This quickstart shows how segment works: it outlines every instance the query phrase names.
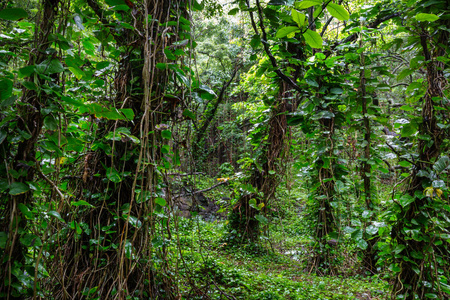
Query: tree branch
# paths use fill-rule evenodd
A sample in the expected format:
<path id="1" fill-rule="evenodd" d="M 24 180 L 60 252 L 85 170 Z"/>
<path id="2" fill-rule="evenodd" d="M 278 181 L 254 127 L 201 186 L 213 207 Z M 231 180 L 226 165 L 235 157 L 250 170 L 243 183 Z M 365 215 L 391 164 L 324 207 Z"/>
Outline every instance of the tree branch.
<path id="1" fill-rule="evenodd" d="M 256 0 L 256 2 L 259 18 L 259 23 L 262 33 L 262 37 L 261 41 L 263 45 L 265 51 L 267 55 L 268 55 L 272 65 L 275 69 L 275 73 L 284 81 L 294 89 L 299 92 L 303 91 L 295 82 L 281 71 L 278 66 L 275 58 L 271 52 L 267 40 L 267 36 L 263 22 L 262 9 L 259 0 Z M 257 30 L 254 27 L 255 31 Z"/>
<path id="2" fill-rule="evenodd" d="M 380 18 L 375 20 L 368 25 L 367 28 L 373 29 L 377 28 L 380 24 L 386 21 L 402 15 L 405 12 L 397 12 Z M 339 42 L 334 43 L 331 47 L 331 50 L 334 50 L 337 47 L 342 44 L 343 44 L 354 41 L 358 38 L 358 33 L 354 33 L 343 40 Z M 331 53 L 331 51 L 327 54 L 328 57 Z"/>
<path id="3" fill-rule="evenodd" d="M 331 22 L 333 18 L 333 16 L 331 16 L 327 21 L 324 26 L 320 34 L 323 38 L 323 36 L 326 30 Z M 340 5 L 342 4 L 343 0 L 341 0 L 337 3 Z M 322 12 L 323 10 L 325 8 L 322 8 Z M 329 3 L 328 1 L 327 6 Z"/>
<path id="4" fill-rule="evenodd" d="M 201 190 L 196 191 L 190 194 L 192 195 L 205 192 L 209 191 L 218 187 L 225 184 L 228 184 L 228 181 L 223 181 L 219 183 L 208 188 Z"/>
<path id="5" fill-rule="evenodd" d="M 223 100 L 225 91 L 229 86 L 233 80 L 237 73 L 240 68 L 240 67 L 237 66 L 234 71 L 230 79 L 225 83 L 224 84 L 220 92 L 216 102 L 210 112 L 206 119 L 204 120 L 203 124 L 197 132 L 197 142 L 199 142 L 201 138 L 201 136 L 205 134 L 206 130 L 214 117 L 219 105 Z"/>

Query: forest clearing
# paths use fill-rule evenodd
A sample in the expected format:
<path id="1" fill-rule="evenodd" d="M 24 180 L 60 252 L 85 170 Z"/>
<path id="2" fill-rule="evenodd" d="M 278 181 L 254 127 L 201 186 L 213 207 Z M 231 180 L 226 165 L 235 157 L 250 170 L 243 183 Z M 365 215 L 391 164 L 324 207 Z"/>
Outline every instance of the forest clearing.
<path id="1" fill-rule="evenodd" d="M 311 300 L 338 299 L 450 299 L 450 101 L 449 76 L 450 0 L 3 0 L 0 7 L 0 299 L 229 299 L 288 299 Z"/>

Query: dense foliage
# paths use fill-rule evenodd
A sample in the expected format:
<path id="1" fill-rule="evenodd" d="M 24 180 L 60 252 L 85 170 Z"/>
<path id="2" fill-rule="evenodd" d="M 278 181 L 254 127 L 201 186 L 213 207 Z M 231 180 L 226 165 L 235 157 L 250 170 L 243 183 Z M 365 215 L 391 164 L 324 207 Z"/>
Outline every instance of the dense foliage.
<path id="1" fill-rule="evenodd" d="M 450 157 L 449 43 L 450 35 L 450 0 L 359 1 L 287 0 L 184 1 L 178 0 L 19 0 L 0 3 L 0 298 L 12 299 L 450 299 Z"/>

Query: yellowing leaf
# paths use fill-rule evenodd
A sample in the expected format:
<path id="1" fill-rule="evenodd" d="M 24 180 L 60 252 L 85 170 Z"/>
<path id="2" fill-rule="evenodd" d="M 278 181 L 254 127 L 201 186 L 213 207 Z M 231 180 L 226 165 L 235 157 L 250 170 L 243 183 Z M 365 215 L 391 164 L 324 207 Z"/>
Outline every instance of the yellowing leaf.
<path id="1" fill-rule="evenodd" d="M 427 187 L 426 189 L 425 187 L 423 194 L 424 192 L 425 196 L 430 197 L 430 199 L 433 195 L 434 190 L 433 187 Z"/>

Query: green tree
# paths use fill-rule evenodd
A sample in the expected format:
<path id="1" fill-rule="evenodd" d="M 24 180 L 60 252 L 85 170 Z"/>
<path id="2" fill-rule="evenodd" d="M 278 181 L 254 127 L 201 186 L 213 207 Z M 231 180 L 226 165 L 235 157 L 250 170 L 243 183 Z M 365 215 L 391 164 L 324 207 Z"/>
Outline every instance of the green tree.
<path id="1" fill-rule="evenodd" d="M 436 5 L 428 6 L 425 1 L 417 3 L 408 2 L 406 8 L 410 10 L 408 17 L 409 41 L 414 47 L 417 56 L 421 55 L 422 65 L 426 71 L 426 91 L 421 100 L 422 104 L 421 117 L 412 121 L 403 133 L 409 135 L 407 131 L 418 132 L 417 139 L 417 154 L 408 161 L 414 166 L 405 188 L 405 193 L 395 200 L 396 206 L 396 220 L 393 225 L 392 232 L 394 251 L 402 255 L 395 255 L 397 274 L 393 289 L 393 299 L 402 295 L 402 299 L 435 298 L 445 299 L 449 290 L 443 278 L 448 276 L 450 254 L 442 239 L 445 235 L 444 228 L 448 226 L 448 212 L 445 208 L 442 196 L 445 184 L 442 178 L 442 173 L 449 164 L 449 160 L 446 154 L 449 148 L 448 139 L 448 134 L 445 129 L 448 123 L 448 115 L 443 101 L 447 96 L 445 90 L 446 81 L 444 77 L 448 52 L 449 33 L 446 29 L 450 24 L 448 20 L 449 1 L 439 1 Z"/>
<path id="2" fill-rule="evenodd" d="M 35 27 L 35 39 L 31 41 L 35 52 L 29 52 L 30 57 L 26 66 L 20 69 L 21 76 L 26 77 L 20 100 L 16 102 L 17 108 L 17 115 L 14 120 L 9 120 L 15 124 L 6 130 L 19 132 L 21 136 L 16 136 L 15 143 L 11 137 L 6 140 L 3 136 L 2 161 L 10 161 L 4 170 L 2 167 L 2 181 L 8 185 L 9 191 L 2 194 L 2 217 L 0 223 L 0 229 L 2 233 L 3 244 L 1 254 L 2 258 L 0 280 L 0 296 L 21 300 L 24 295 L 36 297 L 37 287 L 26 280 L 21 280 L 21 273 L 28 273 L 28 277 L 36 279 L 38 271 L 35 263 L 27 258 L 28 247 L 42 246 L 42 240 L 40 236 L 30 232 L 30 225 L 27 219 L 34 200 L 32 191 L 33 183 L 38 175 L 42 176 L 37 159 L 36 147 L 45 120 L 43 110 L 55 100 L 54 95 L 45 91 L 45 87 L 59 82 L 63 68 L 59 60 L 55 58 L 56 52 L 49 47 L 51 34 L 54 30 L 54 25 L 58 20 L 59 1 L 45 0 L 38 4 L 39 10 Z M 12 104 L 17 97 L 12 96 L 13 84 L 10 79 L 4 77 L 1 81 L 1 100 Z M 25 10 L 15 7 L 2 9 L 1 18 L 13 21 L 29 17 Z M 1 75 L 10 75 L 9 71 Z M 24 291 L 21 290 L 24 283 Z M 3 134 L 7 133 L 2 129 Z"/>

